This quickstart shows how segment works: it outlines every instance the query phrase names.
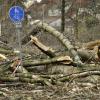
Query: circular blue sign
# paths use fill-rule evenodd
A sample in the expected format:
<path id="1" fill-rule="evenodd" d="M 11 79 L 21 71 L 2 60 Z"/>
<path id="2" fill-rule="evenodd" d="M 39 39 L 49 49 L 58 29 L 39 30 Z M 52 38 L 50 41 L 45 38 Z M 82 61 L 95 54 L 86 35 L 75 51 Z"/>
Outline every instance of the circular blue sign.
<path id="1" fill-rule="evenodd" d="M 9 16 L 12 21 L 16 23 L 22 22 L 24 19 L 25 13 L 23 8 L 19 6 L 14 6 L 10 8 L 9 12 Z"/>

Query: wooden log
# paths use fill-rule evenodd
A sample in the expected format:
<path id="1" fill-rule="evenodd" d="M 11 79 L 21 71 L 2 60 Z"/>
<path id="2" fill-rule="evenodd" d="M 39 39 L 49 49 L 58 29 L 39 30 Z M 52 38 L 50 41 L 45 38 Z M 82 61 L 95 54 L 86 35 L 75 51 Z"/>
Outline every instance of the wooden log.
<path id="1" fill-rule="evenodd" d="M 17 87 L 22 86 L 27 84 L 23 83 L 8 83 L 10 84 L 4 83 L 6 84 L 0 84 L 0 87 L 4 88 L 7 87 L 12 88 L 10 87 L 15 87 L 16 86 Z"/>
<path id="2" fill-rule="evenodd" d="M 3 54 L 11 54 L 15 52 L 12 50 L 8 50 L 1 48 L 0 49 L 0 53 Z"/>
<path id="3" fill-rule="evenodd" d="M 0 61 L 6 60 L 4 61 L 9 61 L 9 60 L 5 55 L 1 54 L 0 55 Z"/>
<path id="4" fill-rule="evenodd" d="M 57 31 L 57 30 L 45 23 L 42 23 L 41 21 L 36 24 L 38 28 L 40 28 L 55 36 L 68 50 L 72 55 L 74 59 L 77 63 L 82 63 L 82 61 L 81 61 L 79 56 L 77 52 L 74 48 L 74 47 L 68 39 L 61 33 Z"/>
<path id="5" fill-rule="evenodd" d="M 69 65 L 70 64 L 72 63 L 72 59 L 68 56 L 59 56 L 61 57 L 56 57 L 48 59 L 36 60 L 32 61 L 34 60 L 27 61 L 29 60 L 25 61 L 23 61 L 23 66 L 26 67 L 27 65 L 27 67 L 31 66 L 35 66 L 48 64 L 53 63 L 64 62 Z"/>
<path id="6" fill-rule="evenodd" d="M 93 61 L 97 61 L 98 55 L 97 53 L 99 52 L 95 49 L 96 50 L 87 50 L 83 49 L 79 49 L 77 50 L 79 57 L 80 55 L 81 60 L 84 61 L 88 62 Z M 33 37 L 31 34 L 30 38 L 31 37 L 32 44 L 33 42 L 42 52 L 46 54 L 50 57 L 51 57 L 51 58 L 56 56 L 55 52 L 56 51 L 51 48 L 46 46 L 40 42 L 37 38 L 38 37 Z"/>
<path id="7" fill-rule="evenodd" d="M 0 52 L 1 54 L 10 55 L 15 55 L 15 56 L 19 53 L 21 52 L 18 50 L 12 50 L 14 49 L 9 50 L 2 48 L 0 48 Z M 33 54 L 34 52 L 34 51 L 27 48 L 27 49 L 22 48 L 22 53 L 25 54 Z"/>
<path id="8" fill-rule="evenodd" d="M 0 81 L 5 82 L 18 82 L 19 81 L 19 77 L 12 77 L 8 76 L 10 77 L 4 76 L 6 77 L 2 76 L 0 77 Z"/>
<path id="9" fill-rule="evenodd" d="M 37 37 L 33 37 L 31 34 L 30 38 L 31 36 L 31 40 L 33 44 L 37 46 L 40 50 L 51 58 L 56 57 L 55 50 L 50 47 L 45 46 L 45 45 L 38 40 Z M 59 65 L 61 63 L 62 64 L 66 64 L 66 62 L 59 62 Z"/>
<path id="10" fill-rule="evenodd" d="M 46 31 L 54 36 L 67 48 L 72 55 L 75 61 L 79 63 L 82 63 L 82 61 L 81 61 L 79 56 L 77 52 L 74 48 L 74 47 L 71 43 L 63 34 L 59 32 L 55 29 L 47 24 L 42 22 L 38 20 L 34 21 L 33 22 L 33 27 L 34 25 L 37 26 L 38 31 L 40 29 L 42 29 Z M 25 40 L 27 37 L 29 41 L 29 37 L 25 36 L 22 40 L 22 45 L 24 42 L 24 45 L 26 41 Z M 32 31 L 34 34 L 34 29 L 36 28 L 32 28 L 31 32 L 27 35 L 32 35 Z M 36 31 L 36 33 L 37 33 L 37 32 Z M 28 41 L 27 40 L 27 42 L 28 42 Z"/>
<path id="11" fill-rule="evenodd" d="M 56 74 L 58 75 L 54 74 L 50 75 L 52 74 L 48 75 L 39 75 L 41 74 L 37 75 L 38 74 L 35 75 L 31 73 L 23 73 L 25 74 L 20 73 L 16 73 L 15 76 L 17 77 L 30 78 L 34 79 L 35 77 L 35 79 L 41 77 L 41 78 L 50 79 L 55 78 L 59 78 L 65 75 L 61 74 Z"/>
<path id="12" fill-rule="evenodd" d="M 86 49 L 93 50 L 95 46 L 100 46 L 100 40 L 94 40 L 96 41 L 92 41 L 84 44 L 83 47 Z"/>
<path id="13" fill-rule="evenodd" d="M 2 76 L 1 78 L 0 76 L 0 81 L 5 82 L 19 82 L 30 83 L 34 84 L 35 83 L 41 83 L 42 85 L 46 85 L 52 87 L 53 87 L 49 80 L 48 80 L 41 78 L 33 79 L 20 77 L 16 77 L 6 76 Z"/>
<path id="14" fill-rule="evenodd" d="M 40 20 L 40 22 L 36 23 L 38 27 L 43 29 L 47 31 L 51 34 L 58 38 L 62 43 L 69 51 L 73 56 L 75 60 L 76 63 L 77 61 L 77 66 L 78 65 L 82 66 L 83 66 L 83 64 L 81 65 L 81 63 L 79 65 L 78 62 L 81 62 L 80 57 L 79 54 L 82 55 L 80 56 L 84 56 L 82 54 L 80 51 L 78 55 L 78 53 L 77 53 L 74 48 L 71 44 L 69 40 L 65 38 L 67 37 L 63 36 L 63 34 L 62 34 L 55 29 L 49 26 L 48 24 L 44 23 L 43 24 Z M 87 56 L 87 59 L 90 58 L 91 55 L 89 56 L 88 57 L 89 53 Z M 95 59 L 95 55 L 94 57 L 92 56 L 93 59 Z M 84 52 L 83 54 L 86 55 Z M 91 53 L 90 52 L 90 54 L 91 54 Z"/>
<path id="15" fill-rule="evenodd" d="M 41 51 L 50 57 L 51 57 L 51 58 L 56 56 L 54 52 L 55 52 L 53 49 L 44 45 L 35 37 L 33 37 L 32 35 L 30 36 L 31 38 L 32 43 L 38 47 Z"/>
<path id="16" fill-rule="evenodd" d="M 98 57 L 97 52 L 93 50 L 89 50 L 79 49 L 78 51 L 77 49 L 78 55 L 82 58 L 80 59 L 84 62 L 88 62 L 95 61 L 93 62 L 98 61 Z"/>
<path id="17" fill-rule="evenodd" d="M 78 78 L 82 78 L 87 77 L 93 75 L 99 75 L 100 77 L 100 71 L 96 70 L 98 71 L 88 71 L 84 72 L 76 73 L 70 75 L 66 75 L 61 78 L 58 79 L 58 80 L 63 82 L 72 80 Z"/>
<path id="18" fill-rule="evenodd" d="M 0 81 L 5 82 L 19 82 L 30 83 L 34 84 L 35 83 L 43 83 L 41 84 L 46 85 L 52 87 L 53 87 L 53 84 L 51 80 L 47 78 L 48 79 L 39 76 L 39 75 L 34 76 L 36 75 L 32 76 L 32 78 L 20 77 L 22 76 L 18 77 L 5 76 L 1 76 L 0 79 Z M 100 76 L 100 71 L 96 70 L 98 71 L 89 71 L 77 73 L 75 73 L 68 75 L 61 75 L 60 77 L 56 77 L 56 78 L 57 83 L 62 82 L 64 82 L 69 81 L 67 82 L 71 81 L 75 80 L 74 79 L 87 77 L 92 75 L 96 75 Z M 52 78 L 52 80 L 55 79 L 55 78 Z"/>

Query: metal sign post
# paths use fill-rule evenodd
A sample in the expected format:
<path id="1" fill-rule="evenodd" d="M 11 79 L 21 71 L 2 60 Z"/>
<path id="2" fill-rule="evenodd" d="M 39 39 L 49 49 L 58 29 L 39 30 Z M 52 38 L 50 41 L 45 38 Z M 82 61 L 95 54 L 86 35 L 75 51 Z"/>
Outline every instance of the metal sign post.
<path id="1" fill-rule="evenodd" d="M 24 14 L 24 9 L 22 7 L 18 6 L 14 6 L 10 8 L 9 12 L 9 16 L 12 22 L 15 24 L 17 35 L 19 48 L 20 53 L 19 54 L 20 61 L 21 61 L 20 65 L 22 65 L 22 56 L 21 47 L 22 49 L 21 44 L 21 35 L 22 21 L 24 20 L 25 12 Z M 17 70 L 19 66 L 14 70 L 16 71 Z"/>
<path id="2" fill-rule="evenodd" d="M 19 57 L 21 61 L 21 66 L 22 64 L 22 54 L 21 50 L 22 52 L 21 47 L 22 49 L 21 42 L 21 31 L 22 25 L 23 24 L 19 23 L 14 24 L 16 25 L 16 30 L 18 43 L 20 53 L 19 51 Z"/>

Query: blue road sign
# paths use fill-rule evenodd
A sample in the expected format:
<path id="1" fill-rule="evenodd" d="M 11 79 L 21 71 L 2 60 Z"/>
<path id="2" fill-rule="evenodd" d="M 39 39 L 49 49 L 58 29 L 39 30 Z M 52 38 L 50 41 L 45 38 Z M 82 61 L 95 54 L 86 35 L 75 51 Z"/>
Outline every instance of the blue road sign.
<path id="1" fill-rule="evenodd" d="M 14 6 L 10 8 L 9 12 L 9 16 L 11 20 L 15 23 L 19 23 L 23 21 L 24 19 L 25 13 L 23 8 L 19 6 Z"/>

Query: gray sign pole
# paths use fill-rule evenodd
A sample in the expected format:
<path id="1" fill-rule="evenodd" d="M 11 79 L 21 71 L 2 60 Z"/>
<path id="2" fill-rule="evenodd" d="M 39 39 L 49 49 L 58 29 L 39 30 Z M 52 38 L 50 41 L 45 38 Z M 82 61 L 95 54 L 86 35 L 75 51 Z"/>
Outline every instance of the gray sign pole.
<path id="1" fill-rule="evenodd" d="M 24 9 L 22 7 L 18 6 L 14 6 L 10 8 L 9 12 L 9 16 L 11 20 L 12 21 L 13 21 L 16 27 L 16 32 L 18 41 L 18 45 L 19 53 L 20 64 L 18 64 L 18 65 L 16 68 L 13 73 L 17 72 L 16 71 L 19 67 L 20 66 L 22 66 L 22 53 L 21 40 L 21 34 L 22 22 L 24 19 L 24 14 L 25 16 Z"/>
<path id="2" fill-rule="evenodd" d="M 18 45 L 19 55 L 18 54 L 19 58 L 17 59 L 20 59 L 20 64 L 18 65 L 17 66 L 13 73 L 14 75 L 15 73 L 19 68 L 21 66 L 23 66 L 22 61 L 22 51 L 21 38 L 21 33 L 22 23 L 15 23 L 17 36 L 18 41 Z"/>
<path id="3" fill-rule="evenodd" d="M 17 23 L 15 24 L 16 26 L 16 30 L 18 42 L 18 46 L 20 47 L 18 47 L 20 54 L 19 52 L 19 57 L 21 61 L 21 66 L 22 64 L 22 51 L 21 38 L 21 33 L 22 23 Z"/>

